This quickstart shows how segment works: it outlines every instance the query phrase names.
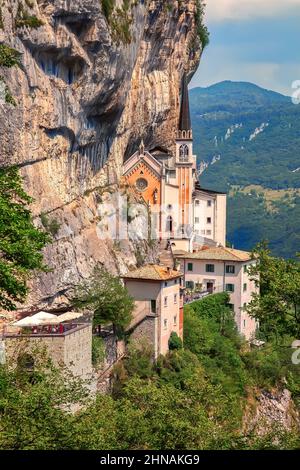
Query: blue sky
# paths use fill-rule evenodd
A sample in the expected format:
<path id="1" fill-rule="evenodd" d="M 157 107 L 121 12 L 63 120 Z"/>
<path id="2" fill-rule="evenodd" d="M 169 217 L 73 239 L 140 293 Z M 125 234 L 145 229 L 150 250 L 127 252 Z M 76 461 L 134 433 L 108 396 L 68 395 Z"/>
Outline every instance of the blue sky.
<path id="1" fill-rule="evenodd" d="M 194 77 L 190 86 L 207 86 L 223 80 L 248 81 L 255 83 L 265 88 L 274 90 L 287 95 L 292 95 L 292 82 L 300 79 L 300 0 L 206 0 L 207 5 L 206 22 L 211 34 L 210 44 L 204 52 L 199 68 Z"/>

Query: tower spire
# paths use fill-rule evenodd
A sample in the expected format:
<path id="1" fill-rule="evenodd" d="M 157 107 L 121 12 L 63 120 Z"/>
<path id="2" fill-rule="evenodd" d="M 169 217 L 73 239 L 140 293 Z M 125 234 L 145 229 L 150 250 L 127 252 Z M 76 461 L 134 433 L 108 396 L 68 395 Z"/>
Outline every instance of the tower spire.
<path id="1" fill-rule="evenodd" d="M 186 73 L 184 73 L 182 81 L 181 103 L 179 126 L 178 130 L 181 131 L 191 131 L 192 128 L 191 123 L 190 113 L 189 100 L 188 88 L 187 79 Z"/>

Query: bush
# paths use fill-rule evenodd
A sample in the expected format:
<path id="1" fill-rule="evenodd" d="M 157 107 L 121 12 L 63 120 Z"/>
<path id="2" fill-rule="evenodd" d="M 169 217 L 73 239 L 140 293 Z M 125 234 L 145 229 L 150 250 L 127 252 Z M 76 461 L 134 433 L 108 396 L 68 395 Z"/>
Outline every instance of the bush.
<path id="1" fill-rule="evenodd" d="M 201 0 L 197 0 L 195 18 L 196 23 L 197 27 L 197 33 L 202 45 L 203 50 L 209 43 L 209 35 L 210 35 L 207 27 L 205 26 L 204 21 L 204 5 L 203 5 Z"/>
<path id="2" fill-rule="evenodd" d="M 170 336 L 169 343 L 169 351 L 176 350 L 182 349 L 183 345 L 181 338 L 178 336 L 176 332 L 172 332 Z"/>
<path id="3" fill-rule="evenodd" d="M 41 216 L 40 216 L 42 224 L 48 233 L 49 233 L 53 236 L 55 236 L 57 235 L 61 225 L 60 224 L 57 220 L 58 219 L 52 219 L 50 220 L 47 214 L 43 213 L 41 213 Z"/>
<path id="4" fill-rule="evenodd" d="M 0 66 L 8 67 L 9 68 L 18 65 L 19 67 L 20 63 L 21 53 L 14 49 L 2 43 L 1 45 L 0 43 Z"/>
<path id="5" fill-rule="evenodd" d="M 20 28 L 26 26 L 33 29 L 37 29 L 38 28 L 44 24 L 42 20 L 38 19 L 35 15 L 30 15 L 24 8 L 23 3 L 19 2 L 16 19 L 15 20 L 15 24 L 16 28 Z M 30 1 L 28 7 L 33 8 L 33 3 L 32 5 Z"/>
<path id="6" fill-rule="evenodd" d="M 103 13 L 107 20 L 108 21 L 109 21 L 113 12 L 115 5 L 115 0 L 101 0 L 102 7 Z"/>
<path id="7" fill-rule="evenodd" d="M 0 77 L 0 86 L 2 82 L 2 84 L 2 91 L 5 91 L 4 92 L 4 96 L 5 102 L 14 106 L 16 106 L 16 102 L 14 98 L 11 93 L 11 92 L 4 79 L 1 75 Z M 3 88 L 4 86 L 4 90 L 3 90 Z"/>
<path id="8" fill-rule="evenodd" d="M 101 337 L 97 336 L 93 336 L 92 341 L 92 362 L 94 366 L 99 366 L 104 361 L 105 357 L 105 345 L 104 341 Z"/>
<path id="9" fill-rule="evenodd" d="M 230 317 L 222 326 L 220 322 L 220 317 L 222 317 L 222 307 L 227 308 L 223 301 L 227 299 L 227 295 L 219 294 L 192 304 L 185 308 L 184 321 L 184 344 L 185 348 L 196 354 L 213 384 L 220 384 L 226 392 L 235 395 L 243 395 L 245 392 L 245 386 L 247 381 L 247 377 L 240 349 L 241 342 L 235 326 Z M 209 303 L 212 306 L 211 311 L 208 307 Z M 198 313 L 202 311 L 202 315 Z"/>

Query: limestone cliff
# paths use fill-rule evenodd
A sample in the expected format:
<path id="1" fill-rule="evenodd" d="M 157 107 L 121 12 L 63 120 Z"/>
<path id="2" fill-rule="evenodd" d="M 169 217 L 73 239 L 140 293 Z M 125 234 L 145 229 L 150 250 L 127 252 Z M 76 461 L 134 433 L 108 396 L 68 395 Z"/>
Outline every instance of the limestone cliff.
<path id="1" fill-rule="evenodd" d="M 52 243 L 45 251 L 45 260 L 54 271 L 39 276 L 34 280 L 28 305 L 62 306 L 69 290 L 81 278 L 89 275 L 96 263 L 103 262 L 112 270 L 122 272 L 137 261 L 131 242 L 116 248 L 110 240 L 99 240 L 97 229 L 98 218 L 97 205 L 110 192 L 115 192 L 119 184 L 123 159 L 136 149 L 143 137 L 147 150 L 155 147 L 172 148 L 178 118 L 180 81 L 185 70 L 191 77 L 198 65 L 201 53 L 201 44 L 197 34 L 197 0 L 155 0 L 151 1 L 109 0 L 5 0 L 1 6 L 0 43 L 5 43 L 22 53 L 20 67 L 1 68 L 1 73 L 17 103 L 16 107 L 1 103 L 0 110 L 1 165 L 17 164 L 21 168 L 27 190 L 35 200 L 32 209 L 37 223 L 53 221 L 59 228 Z M 113 4 L 113 11 L 107 8 Z"/>

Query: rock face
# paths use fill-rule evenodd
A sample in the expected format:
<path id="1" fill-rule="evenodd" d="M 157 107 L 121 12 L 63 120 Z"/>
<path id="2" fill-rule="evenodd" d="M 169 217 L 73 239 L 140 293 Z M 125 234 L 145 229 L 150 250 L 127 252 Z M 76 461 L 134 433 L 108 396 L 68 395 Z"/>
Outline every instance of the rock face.
<path id="1" fill-rule="evenodd" d="M 300 430 L 300 417 L 292 398 L 290 391 L 286 389 L 282 390 L 279 389 L 271 391 L 262 391 L 259 396 L 255 405 L 255 411 L 250 418 L 248 414 L 245 422 L 247 431 L 255 430 L 259 435 L 263 435 L 271 431 L 276 427 L 282 430 L 290 431 L 292 429 Z"/>
<path id="2" fill-rule="evenodd" d="M 88 277 L 97 262 L 105 263 L 110 270 L 123 272 L 137 261 L 132 243 L 124 243 L 116 249 L 112 241 L 99 239 L 99 203 L 118 190 L 123 162 L 137 147 L 143 138 L 147 149 L 158 147 L 172 149 L 179 112 L 179 90 L 182 76 L 185 70 L 190 77 L 198 66 L 201 53 L 201 44 L 196 34 L 197 0 L 110 1 L 115 5 L 114 14 L 104 16 L 102 0 L 55 0 L 21 1 L 8 0 L 0 7 L 4 27 L 0 31 L 0 42 L 4 42 L 22 53 L 22 67 L 1 68 L 1 72 L 17 103 L 16 107 L 1 103 L 0 112 L 1 165 L 17 164 L 21 169 L 27 190 L 35 200 L 32 209 L 37 224 L 51 222 L 59 228 L 55 230 L 53 243 L 45 249 L 45 260 L 53 272 L 37 276 L 32 285 L 32 293 L 27 305 L 46 306 L 61 306 L 66 302 L 69 289 L 83 277 Z M 18 19 L 24 15 L 38 18 L 43 24 L 36 28 L 18 25 Z"/>

